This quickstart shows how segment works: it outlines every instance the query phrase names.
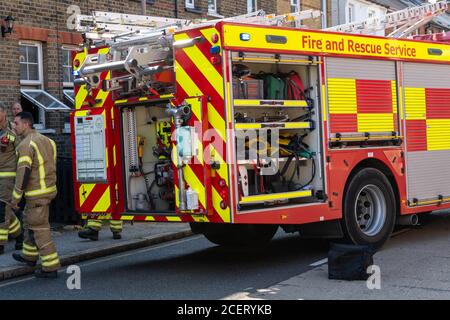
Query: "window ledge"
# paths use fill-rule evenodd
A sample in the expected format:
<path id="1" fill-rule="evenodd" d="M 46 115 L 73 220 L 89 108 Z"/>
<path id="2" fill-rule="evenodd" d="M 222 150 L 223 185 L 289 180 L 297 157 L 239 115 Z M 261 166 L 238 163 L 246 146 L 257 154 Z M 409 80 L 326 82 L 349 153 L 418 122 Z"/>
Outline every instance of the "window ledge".
<path id="1" fill-rule="evenodd" d="M 221 19 L 225 18 L 225 16 L 221 15 L 216 12 L 208 12 L 208 16 Z"/>
<path id="2" fill-rule="evenodd" d="M 20 85 L 27 86 L 36 86 L 40 88 L 42 87 L 42 83 L 41 81 L 25 80 L 20 80 Z"/>
<path id="3" fill-rule="evenodd" d="M 195 8 L 185 7 L 185 11 L 187 12 L 199 14 L 203 14 L 204 13 L 203 10 L 199 9 L 200 8 Z"/>

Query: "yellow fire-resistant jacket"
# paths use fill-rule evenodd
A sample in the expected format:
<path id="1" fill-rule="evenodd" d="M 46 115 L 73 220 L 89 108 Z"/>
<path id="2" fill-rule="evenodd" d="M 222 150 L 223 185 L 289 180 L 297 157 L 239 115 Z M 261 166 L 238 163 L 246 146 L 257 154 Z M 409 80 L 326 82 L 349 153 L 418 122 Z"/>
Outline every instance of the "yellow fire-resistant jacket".
<path id="1" fill-rule="evenodd" d="M 34 130 L 24 137 L 17 148 L 17 172 L 14 189 L 12 197 L 12 204 L 17 204 L 25 193 L 26 200 L 47 199 L 51 200 L 55 197 L 57 192 L 56 183 L 56 145 L 54 141 L 42 135 Z"/>
<path id="2" fill-rule="evenodd" d="M 12 183 L 16 175 L 17 162 L 16 153 L 16 148 L 18 144 L 18 140 L 15 134 L 11 129 L 7 122 L 2 126 L 0 126 L 0 197 L 3 201 L 7 201 L 11 198 L 12 188 Z"/>

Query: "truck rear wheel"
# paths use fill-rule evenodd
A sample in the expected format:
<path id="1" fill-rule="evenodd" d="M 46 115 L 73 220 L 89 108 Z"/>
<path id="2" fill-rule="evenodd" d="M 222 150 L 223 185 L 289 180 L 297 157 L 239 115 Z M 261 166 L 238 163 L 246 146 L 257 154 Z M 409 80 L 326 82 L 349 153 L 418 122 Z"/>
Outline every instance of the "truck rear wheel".
<path id="1" fill-rule="evenodd" d="M 396 210 L 396 204 L 393 190 L 391 184 L 382 172 L 373 168 L 367 168 L 360 171 L 353 176 L 346 190 L 344 198 L 343 215 L 343 229 L 347 239 L 354 244 L 360 244 L 371 245 L 377 248 L 382 246 L 389 238 L 393 230 L 395 224 Z"/>
<path id="2" fill-rule="evenodd" d="M 246 246 L 257 245 L 269 242 L 273 237 L 278 229 L 278 225 L 253 225 L 247 224 L 243 225 L 239 224 L 205 224 L 196 230 L 202 233 L 209 241 L 222 246 Z"/>

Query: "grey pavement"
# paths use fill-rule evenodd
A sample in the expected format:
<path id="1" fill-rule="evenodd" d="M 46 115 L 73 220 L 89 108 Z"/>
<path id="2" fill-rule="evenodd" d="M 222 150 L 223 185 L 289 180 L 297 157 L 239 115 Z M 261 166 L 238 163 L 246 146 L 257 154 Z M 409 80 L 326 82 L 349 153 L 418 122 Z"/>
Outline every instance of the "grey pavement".
<path id="1" fill-rule="evenodd" d="M 136 249 L 163 242 L 182 238 L 192 234 L 188 224 L 184 223 L 162 223 L 140 222 L 124 222 L 124 226 L 121 240 L 113 240 L 111 231 L 109 229 L 109 223 L 105 224 L 100 232 L 98 241 L 94 241 L 79 238 L 77 234 L 80 227 L 72 225 L 52 227 L 52 238 L 55 244 L 63 265 L 71 264 L 129 250 Z M 33 269 L 15 261 L 12 257 L 14 250 L 14 241 L 10 241 L 5 248 L 5 253 L 0 256 L 0 281 L 27 274 L 32 273 Z"/>
<path id="2" fill-rule="evenodd" d="M 270 244 L 254 248 L 227 248 L 214 245 L 201 236 L 194 236 L 110 256 L 77 263 L 81 271 L 81 290 L 68 290 L 67 282 L 70 276 L 65 269 L 60 270 L 58 280 L 39 279 L 29 276 L 0 282 L 0 299 L 178 299 L 266 299 L 270 300 L 327 299 L 450 299 L 450 212 L 431 216 L 428 222 L 417 228 L 401 229 L 374 257 L 374 262 L 381 268 L 381 290 L 368 290 L 365 281 L 346 282 L 328 279 L 327 266 L 323 259 L 327 257 L 328 246 L 322 241 L 312 241 L 300 240 L 296 235 L 279 232 Z M 110 242 L 109 230 L 104 230 L 102 241 Z"/>
<path id="3" fill-rule="evenodd" d="M 409 299 L 450 299 L 450 212 L 435 213 L 424 226 L 400 232 L 389 241 L 374 257 L 374 264 L 380 266 L 381 276 L 381 289 L 368 289 L 365 281 L 344 281 L 328 279 L 328 265 L 325 263 L 304 273 L 292 277 L 276 284 L 253 293 L 240 292 L 228 297 L 230 299 L 249 299 L 292 300 L 303 299 L 307 300 L 316 299 L 384 300 Z"/>

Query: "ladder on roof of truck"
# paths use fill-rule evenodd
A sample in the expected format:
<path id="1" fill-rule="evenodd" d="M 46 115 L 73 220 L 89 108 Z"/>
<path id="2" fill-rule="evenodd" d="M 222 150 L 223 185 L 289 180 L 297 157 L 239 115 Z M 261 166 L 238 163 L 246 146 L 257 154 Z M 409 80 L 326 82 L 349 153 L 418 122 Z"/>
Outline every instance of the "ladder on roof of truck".
<path id="1" fill-rule="evenodd" d="M 135 89 L 151 88 L 153 75 L 169 69 L 173 68 L 173 58 L 171 48 L 190 46 L 198 41 L 202 41 L 201 37 L 174 42 L 173 35 L 175 31 L 187 30 L 204 26 L 212 26 L 221 21 L 247 23 L 251 24 L 280 26 L 287 23 L 300 22 L 301 20 L 319 17 L 321 13 L 316 10 L 308 10 L 295 13 L 279 15 L 266 15 L 264 11 L 260 10 L 255 12 L 243 15 L 215 20 L 188 20 L 124 14 L 103 12 L 96 12 L 89 16 L 81 15 L 77 16 L 77 30 L 84 33 L 85 40 L 97 44 L 108 45 L 110 50 L 108 55 L 101 56 L 93 55 L 87 57 L 77 72 L 80 77 L 77 81 L 85 83 L 92 87 L 99 87 L 100 83 L 95 81 L 99 73 L 108 70 L 120 70 L 125 71 L 126 75 L 110 79 L 106 90 L 120 90 L 119 82 L 128 81 Z M 403 37 L 448 8 L 448 1 L 441 1 L 434 4 L 427 4 L 402 10 L 379 17 L 370 18 L 363 22 L 347 24 L 326 29 L 331 31 L 369 33 L 379 29 L 396 28 L 390 37 Z M 132 79 L 137 80 L 132 83 Z"/>
<path id="2" fill-rule="evenodd" d="M 76 72 L 80 76 L 77 80 L 77 84 L 88 84 L 90 88 L 105 84 L 97 81 L 99 73 L 108 70 L 121 70 L 129 74 L 109 79 L 105 90 L 118 90 L 120 81 L 128 81 L 133 88 L 150 88 L 153 75 L 172 68 L 173 58 L 170 48 L 184 47 L 193 45 L 197 41 L 202 41 L 201 37 L 188 40 L 182 40 L 174 42 L 173 35 L 175 31 L 187 30 L 204 26 L 212 26 L 219 22 L 225 21 L 230 22 L 242 22 L 263 25 L 275 25 L 279 26 L 288 23 L 297 23 L 305 19 L 317 18 L 322 14 L 317 10 L 308 10 L 294 13 L 279 15 L 266 15 L 263 10 L 238 16 L 214 20 L 190 20 L 155 17 L 103 12 L 95 12 L 91 15 L 77 15 L 77 30 L 83 32 L 86 44 L 91 42 L 97 45 L 107 45 L 110 49 L 108 55 L 88 55 Z M 137 80 L 131 84 L 132 79 Z"/>
<path id="3" fill-rule="evenodd" d="M 279 15 L 271 14 L 266 14 L 262 9 L 254 12 L 242 15 L 219 19 L 212 20 L 200 19 L 190 20 L 125 14 L 96 11 L 91 15 L 77 15 L 77 31 L 84 33 L 87 39 L 95 40 L 112 41 L 116 43 L 124 41 L 142 39 L 152 35 L 171 33 L 175 31 L 196 28 L 215 24 L 222 21 L 231 22 L 243 22 L 252 24 L 271 25 L 275 25 L 279 26 L 288 23 L 297 23 L 302 20 L 320 17 L 321 12 L 317 10 L 305 10 L 299 12 Z"/>
<path id="4" fill-rule="evenodd" d="M 303 19 L 317 18 L 321 15 L 320 11 L 310 10 L 280 15 L 266 14 L 262 9 L 254 12 L 242 15 L 214 20 L 198 19 L 193 20 L 136 15 L 96 11 L 91 15 L 77 15 L 77 31 L 84 33 L 86 38 L 95 41 L 102 41 L 115 43 L 141 39 L 145 41 L 147 38 L 175 32 L 174 31 L 194 28 L 214 24 L 222 21 L 241 22 L 253 24 L 272 25 L 282 25 L 293 21 L 297 27 Z M 441 1 L 434 3 L 429 3 L 393 12 L 382 16 L 372 17 L 362 21 L 344 24 L 324 29 L 330 31 L 365 34 L 371 34 L 377 31 L 393 28 L 394 29 L 387 37 L 401 38 L 410 34 L 424 24 L 428 22 L 438 15 L 444 13 L 448 8 L 448 1 Z"/>
<path id="5" fill-rule="evenodd" d="M 419 6 L 411 7 L 390 13 L 383 16 L 372 17 L 362 21 L 349 23 L 336 26 L 325 29 L 325 30 L 330 31 L 365 34 L 370 34 L 382 30 L 393 28 L 395 29 L 386 37 L 402 38 L 410 34 L 416 30 L 421 26 L 427 23 L 437 16 L 445 12 L 448 8 L 448 1 L 441 1 L 434 3 L 429 3 Z"/>

